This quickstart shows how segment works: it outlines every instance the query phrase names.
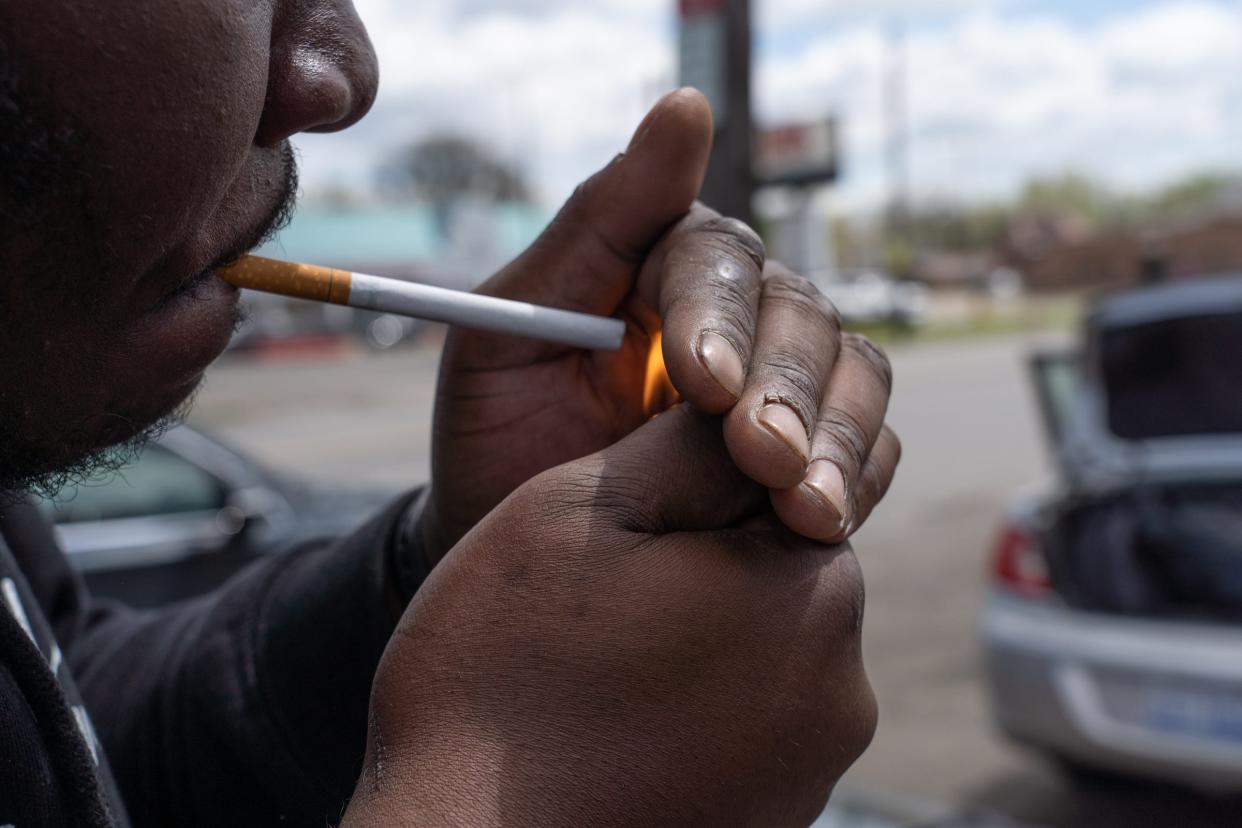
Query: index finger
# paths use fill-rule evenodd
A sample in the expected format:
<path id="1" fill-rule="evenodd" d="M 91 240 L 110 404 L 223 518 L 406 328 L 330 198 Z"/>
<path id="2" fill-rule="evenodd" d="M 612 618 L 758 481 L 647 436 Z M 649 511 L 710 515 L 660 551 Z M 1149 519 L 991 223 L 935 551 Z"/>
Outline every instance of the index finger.
<path id="1" fill-rule="evenodd" d="M 718 414 L 728 411 L 738 400 L 744 388 L 751 357 L 762 284 L 765 250 L 760 237 L 742 222 L 724 217 L 698 203 L 661 241 L 640 277 L 639 292 L 649 306 L 658 309 L 663 329 L 663 354 L 670 381 L 683 398 L 704 412 Z"/>

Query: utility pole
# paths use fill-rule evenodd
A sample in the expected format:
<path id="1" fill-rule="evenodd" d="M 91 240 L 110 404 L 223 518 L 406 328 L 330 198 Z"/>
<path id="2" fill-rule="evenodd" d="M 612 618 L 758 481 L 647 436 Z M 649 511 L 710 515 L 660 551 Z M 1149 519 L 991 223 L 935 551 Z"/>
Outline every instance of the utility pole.
<path id="1" fill-rule="evenodd" d="M 888 170 L 890 193 L 888 228 L 891 235 L 897 238 L 903 238 L 907 228 L 909 211 L 909 174 L 907 114 L 907 76 L 904 27 L 900 21 L 895 21 L 890 25 L 889 36 L 888 76 L 885 84 L 888 119 Z"/>
<path id="2" fill-rule="evenodd" d="M 754 218 L 752 205 L 755 183 L 752 156 L 752 132 L 751 83 L 752 41 L 750 0 L 679 0 L 681 20 L 681 83 L 697 87 L 707 95 L 716 117 L 715 142 L 701 199 L 719 212 L 753 225 Z"/>

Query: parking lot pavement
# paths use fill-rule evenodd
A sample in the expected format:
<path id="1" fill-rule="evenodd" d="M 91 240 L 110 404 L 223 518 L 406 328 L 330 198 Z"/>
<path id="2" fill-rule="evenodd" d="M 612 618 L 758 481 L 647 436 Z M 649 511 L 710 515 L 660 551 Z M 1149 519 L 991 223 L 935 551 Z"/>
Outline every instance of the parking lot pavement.
<path id="1" fill-rule="evenodd" d="M 991 728 L 981 683 L 976 628 L 987 551 L 1005 504 L 1014 490 L 1046 476 L 1048 469 L 1022 360 L 1029 343 L 1015 338 L 892 349 L 896 383 L 890 419 L 902 437 L 906 456 L 889 498 L 854 542 L 869 583 L 864 641 L 868 667 L 882 712 L 874 745 L 840 785 L 840 801 L 866 790 L 867 809 L 847 818 L 886 819 L 881 801 L 942 803 L 956 823 L 922 820 L 914 825 L 966 828 L 982 813 L 1004 813 L 1025 824 L 1086 828 L 1238 825 L 1242 804 L 1216 801 L 1148 785 L 1076 790 L 1034 758 L 999 739 Z M 212 369 L 192 420 L 221 434 L 275 466 L 337 483 L 411 485 L 426 479 L 437 351 L 424 347 L 383 354 L 273 363 L 227 360 Z M 854 822 L 854 826 L 881 826 L 883 822 Z"/>
<path id="2" fill-rule="evenodd" d="M 440 353 L 434 348 L 415 348 L 379 354 L 356 350 L 328 357 L 254 361 L 231 356 L 216 364 L 209 372 L 190 419 L 272 465 L 317 480 L 339 484 L 410 486 L 426 481 L 430 466 L 429 444 L 435 375 Z"/>
<path id="3" fill-rule="evenodd" d="M 985 772 L 1015 772 L 1029 765 L 1029 759 L 992 736 L 982 689 L 976 631 L 987 551 L 1010 493 L 1047 474 L 1035 410 L 1026 385 L 1023 341 L 1009 339 L 894 353 L 895 384 L 890 420 L 904 442 L 903 461 L 890 495 L 854 542 L 869 585 L 864 641 L 866 660 L 882 713 L 874 745 L 847 779 L 874 789 L 892 789 L 938 801 L 964 801 Z"/>

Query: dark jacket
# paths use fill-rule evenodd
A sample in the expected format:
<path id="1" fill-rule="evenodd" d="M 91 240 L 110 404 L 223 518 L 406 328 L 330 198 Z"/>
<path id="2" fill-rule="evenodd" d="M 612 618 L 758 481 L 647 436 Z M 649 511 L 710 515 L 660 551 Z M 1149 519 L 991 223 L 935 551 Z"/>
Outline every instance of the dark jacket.
<path id="1" fill-rule="evenodd" d="M 0 826 L 161 826 L 332 825 L 339 820 L 362 767 L 371 679 L 406 596 L 412 595 L 424 573 L 412 541 L 413 497 L 409 494 L 348 538 L 311 543 L 257 563 L 213 594 L 162 610 L 140 611 L 90 598 L 36 508 L 25 504 L 0 512 Z"/>

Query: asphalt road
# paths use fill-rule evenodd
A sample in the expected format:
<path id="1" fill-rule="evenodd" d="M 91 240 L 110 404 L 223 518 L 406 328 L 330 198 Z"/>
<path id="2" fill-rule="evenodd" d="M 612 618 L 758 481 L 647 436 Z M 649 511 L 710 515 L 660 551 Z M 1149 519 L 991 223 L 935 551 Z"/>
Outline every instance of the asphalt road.
<path id="1" fill-rule="evenodd" d="M 897 385 L 889 419 L 903 437 L 906 457 L 888 500 L 854 542 L 867 575 L 869 593 L 865 639 L 867 664 L 881 707 L 881 723 L 873 746 L 842 784 L 842 789 L 865 799 L 936 802 L 1005 813 L 1030 824 L 1075 828 L 1242 825 L 1242 805 L 1145 785 L 1076 789 L 1034 757 L 1001 741 L 991 728 L 982 687 L 976 628 L 987 551 L 1011 493 L 1046 477 L 1050 472 L 1022 361 L 1030 341 L 1003 339 L 892 350 Z M 426 479 L 437 351 L 422 347 L 380 356 L 349 354 L 267 362 L 226 360 L 213 369 L 192 418 L 273 465 L 330 482 L 408 486 Z"/>

